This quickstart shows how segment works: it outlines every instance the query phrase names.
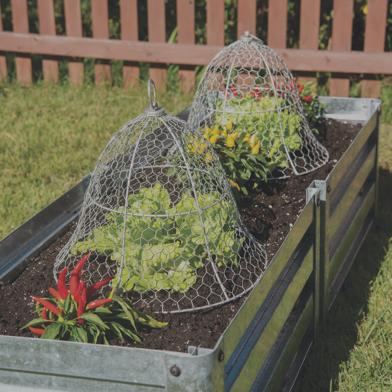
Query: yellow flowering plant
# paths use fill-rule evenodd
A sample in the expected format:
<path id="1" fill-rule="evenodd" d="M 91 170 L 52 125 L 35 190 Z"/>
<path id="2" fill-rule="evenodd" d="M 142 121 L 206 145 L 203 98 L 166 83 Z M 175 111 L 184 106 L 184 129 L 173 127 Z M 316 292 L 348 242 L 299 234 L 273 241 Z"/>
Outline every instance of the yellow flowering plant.
<path id="1" fill-rule="evenodd" d="M 204 139 L 210 143 L 218 154 L 224 167 L 232 187 L 243 194 L 247 194 L 262 182 L 267 180 L 267 177 L 277 169 L 283 169 L 288 166 L 286 149 L 290 152 L 298 149 L 301 145 L 301 139 L 299 132 L 302 118 L 297 114 L 281 109 L 284 105 L 283 98 L 265 96 L 261 99 L 252 95 L 239 99 L 235 97 L 226 102 L 231 110 L 220 110 L 219 106 L 214 121 L 202 130 Z M 196 150 L 200 148 L 195 144 L 192 148 L 195 153 L 202 154 L 205 152 Z M 280 116 L 277 109 L 280 108 Z M 204 143 L 199 140 L 197 143 Z"/>

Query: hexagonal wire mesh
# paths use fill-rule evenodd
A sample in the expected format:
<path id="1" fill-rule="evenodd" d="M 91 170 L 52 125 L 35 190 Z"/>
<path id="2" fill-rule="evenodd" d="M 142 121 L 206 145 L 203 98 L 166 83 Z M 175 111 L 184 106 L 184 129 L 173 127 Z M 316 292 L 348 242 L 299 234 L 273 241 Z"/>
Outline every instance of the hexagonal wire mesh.
<path id="1" fill-rule="evenodd" d="M 249 141 L 249 136 L 253 136 L 253 142 L 259 152 L 255 168 L 264 174 L 264 178 L 286 178 L 293 174 L 298 175 L 305 174 L 318 168 L 327 162 L 329 158 L 328 152 L 316 139 L 306 119 L 295 81 L 283 60 L 276 52 L 264 44 L 261 40 L 247 32 L 239 40 L 224 48 L 212 59 L 200 83 L 193 103 L 188 121 L 188 127 L 194 130 L 223 129 L 229 120 L 232 124 L 232 132 L 236 131 L 237 143 L 241 147 L 241 141 Z M 251 140 L 248 149 L 254 147 Z"/>
<path id="2" fill-rule="evenodd" d="M 233 300 L 251 289 L 266 268 L 266 258 L 264 248 L 244 228 L 220 163 L 214 152 L 206 142 L 200 142 L 200 135 L 184 131 L 185 122 L 166 113 L 155 103 L 155 88 L 150 107 L 141 115 L 129 122 L 113 136 L 99 158 L 84 199 L 80 217 L 73 234 L 56 259 L 54 270 L 55 277 L 64 266 L 70 270 L 82 254 L 92 252 L 82 277 L 89 284 L 108 277 L 113 277 L 112 286 L 128 293 L 136 304 L 158 312 L 178 312 L 207 308 Z"/>

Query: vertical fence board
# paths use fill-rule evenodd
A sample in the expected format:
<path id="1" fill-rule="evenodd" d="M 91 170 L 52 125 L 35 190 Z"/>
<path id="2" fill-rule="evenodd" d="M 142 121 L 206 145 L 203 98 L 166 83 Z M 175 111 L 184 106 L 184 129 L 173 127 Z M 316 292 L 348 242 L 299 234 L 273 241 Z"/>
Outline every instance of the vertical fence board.
<path id="1" fill-rule="evenodd" d="M 269 0 L 268 19 L 268 46 L 275 48 L 285 48 L 286 46 L 287 23 L 288 5 L 288 0 Z"/>
<path id="2" fill-rule="evenodd" d="M 334 0 L 333 5 L 333 15 L 332 38 L 332 44 L 331 49 L 334 51 L 350 51 L 351 49 L 352 32 L 353 22 L 353 0 Z M 350 83 L 349 79 L 345 79 L 331 78 L 329 83 L 330 95 L 335 96 L 348 96 L 349 94 Z"/>
<path id="3" fill-rule="evenodd" d="M 28 33 L 29 31 L 28 19 L 27 0 L 11 0 L 13 31 L 19 33 Z M 15 62 L 16 60 L 16 71 L 17 81 L 22 85 L 26 86 L 32 84 L 32 65 L 31 58 L 25 57 L 17 56 Z"/>
<path id="4" fill-rule="evenodd" d="M 207 8 L 206 12 L 207 26 L 207 44 L 212 45 L 224 45 L 224 27 L 225 17 L 224 0 L 207 0 Z"/>
<path id="5" fill-rule="evenodd" d="M 94 38 L 107 39 L 109 38 L 109 28 L 108 21 L 109 23 L 108 12 L 108 0 L 91 0 L 92 24 L 92 30 Z M 95 81 L 96 85 L 103 85 L 111 82 L 111 68 L 109 64 L 95 64 Z"/>
<path id="6" fill-rule="evenodd" d="M 148 24 L 148 34 L 150 42 L 160 42 L 162 43 L 166 41 L 166 37 L 165 8 L 165 0 L 147 0 Z M 165 87 L 166 83 L 166 78 L 167 72 L 165 69 L 154 67 L 150 67 L 150 76 L 154 81 L 158 89 Z"/>
<path id="7" fill-rule="evenodd" d="M 56 35 L 55 17 L 54 12 L 54 7 L 53 0 L 38 0 L 38 6 L 39 28 L 40 34 L 49 35 Z M 42 63 L 44 81 L 57 83 L 59 79 L 59 72 L 58 63 L 56 60 L 52 60 L 44 59 Z"/>
<path id="8" fill-rule="evenodd" d="M 137 0 L 120 0 L 121 33 L 121 40 L 138 41 L 138 19 Z M 123 81 L 124 87 L 129 87 L 137 85 L 139 80 L 139 76 L 140 72 L 138 67 L 127 65 L 123 65 Z"/>
<path id="9" fill-rule="evenodd" d="M 80 0 L 64 0 L 65 23 L 66 29 L 66 34 L 71 37 L 82 37 L 82 20 L 81 15 Z M 83 83 L 84 75 L 84 69 L 82 61 L 77 61 L 73 59 L 69 62 L 68 67 L 70 84 L 75 85 L 80 85 Z"/>
<path id="10" fill-rule="evenodd" d="M 368 0 L 368 13 L 366 17 L 365 39 L 364 46 L 364 52 L 383 52 L 384 50 L 387 17 L 388 5 L 388 0 Z M 378 97 L 380 94 L 381 86 L 381 82 L 374 80 L 365 80 L 361 82 L 361 95 L 364 97 Z"/>
<path id="11" fill-rule="evenodd" d="M 6 80 L 7 76 L 7 70 L 6 57 L 1 55 L 0 55 L 0 81 L 5 80 Z M 0 6 L 0 31 L 2 31 L 3 30 L 2 21 L 1 4 Z"/>
<path id="12" fill-rule="evenodd" d="M 237 36 L 239 37 L 244 34 L 245 31 L 248 31 L 255 36 L 256 32 L 256 0 L 238 0 L 238 5 L 237 28 Z"/>
<path id="13" fill-rule="evenodd" d="M 195 0 L 177 0 L 177 15 L 178 37 L 178 43 L 190 44 L 194 44 L 195 40 Z M 182 91 L 188 92 L 192 91 L 195 85 L 195 72 L 192 70 L 187 70 L 181 69 L 179 73 Z"/>
<path id="14" fill-rule="evenodd" d="M 318 49 L 319 43 L 320 14 L 321 8 L 321 0 L 301 0 L 300 21 L 300 38 L 299 47 L 302 49 Z M 310 81 L 315 82 L 318 80 L 315 78 L 307 77 L 303 77 L 299 79 L 303 83 Z"/>

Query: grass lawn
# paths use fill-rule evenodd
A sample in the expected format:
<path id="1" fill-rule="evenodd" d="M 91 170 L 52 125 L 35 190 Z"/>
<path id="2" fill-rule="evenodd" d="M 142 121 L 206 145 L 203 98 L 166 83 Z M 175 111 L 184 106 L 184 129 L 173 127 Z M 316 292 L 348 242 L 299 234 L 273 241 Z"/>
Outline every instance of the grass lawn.
<path id="1" fill-rule="evenodd" d="M 71 187 L 92 170 L 98 155 L 114 132 L 129 119 L 141 113 L 147 107 L 147 88 L 143 86 L 129 90 L 118 88 L 97 88 L 93 86 L 85 86 L 81 88 L 73 88 L 66 85 L 46 87 L 42 85 L 26 88 L 19 87 L 15 85 L 7 85 L 0 88 L 0 239 Z M 158 93 L 158 102 L 172 113 L 177 113 L 186 107 L 191 101 L 191 95 Z"/>
<path id="2" fill-rule="evenodd" d="M 146 88 L 127 90 L 120 88 L 98 88 L 91 86 L 76 88 L 65 86 L 55 86 L 47 87 L 40 85 L 29 88 L 7 85 L 0 88 L 0 239 L 76 183 L 93 168 L 97 155 L 107 142 L 111 134 L 127 120 L 144 110 L 146 103 Z M 318 344 L 313 348 L 297 389 L 304 392 L 335 391 L 392 391 L 392 196 L 392 126 L 383 125 L 381 133 L 380 210 L 378 226 L 373 229 L 363 245 L 355 264 L 331 312 L 325 329 Z M 191 102 L 191 95 L 161 93 L 158 97 L 160 103 L 173 113 L 179 112 Z M 384 100 L 387 104 L 384 110 L 384 121 L 392 123 L 392 88 L 384 94 Z"/>

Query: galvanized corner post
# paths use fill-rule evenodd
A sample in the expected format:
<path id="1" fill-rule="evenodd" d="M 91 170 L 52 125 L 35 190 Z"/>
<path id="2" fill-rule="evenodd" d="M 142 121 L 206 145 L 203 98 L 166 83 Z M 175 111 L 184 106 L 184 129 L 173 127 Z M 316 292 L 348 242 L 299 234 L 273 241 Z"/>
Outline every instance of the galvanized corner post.
<path id="1" fill-rule="evenodd" d="M 376 102 L 377 106 L 377 110 L 379 114 L 377 118 L 377 121 L 375 130 L 377 143 L 376 144 L 375 165 L 376 169 L 375 174 L 375 208 L 374 212 L 375 220 L 375 224 L 377 225 L 379 221 L 379 169 L 380 171 L 379 162 L 379 144 L 380 124 L 381 110 L 381 106 L 380 104 Z"/>
<path id="2" fill-rule="evenodd" d="M 313 270 L 314 286 L 314 339 L 317 340 L 319 335 L 320 326 L 324 320 L 324 316 L 326 312 L 325 308 L 326 284 L 326 267 L 327 269 L 325 254 L 326 245 L 325 236 L 325 210 L 327 186 L 325 181 L 315 180 L 306 191 L 307 203 L 313 198 L 314 208 L 314 212 L 313 216 L 314 222 L 314 262 Z"/>

